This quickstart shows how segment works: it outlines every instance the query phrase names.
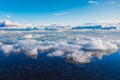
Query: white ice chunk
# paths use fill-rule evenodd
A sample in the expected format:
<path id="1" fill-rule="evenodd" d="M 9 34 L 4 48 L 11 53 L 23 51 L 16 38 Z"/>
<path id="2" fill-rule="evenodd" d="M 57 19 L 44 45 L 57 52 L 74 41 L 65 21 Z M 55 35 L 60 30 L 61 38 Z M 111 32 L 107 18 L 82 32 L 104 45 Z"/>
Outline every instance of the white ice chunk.
<path id="1" fill-rule="evenodd" d="M 65 43 L 57 43 L 54 47 L 55 50 L 60 50 L 66 52 L 70 52 L 72 50 L 76 49 L 80 49 L 82 47 L 78 45 L 69 44 Z"/>
<path id="2" fill-rule="evenodd" d="M 46 56 L 50 57 L 59 56 L 63 56 L 64 54 L 64 52 L 59 50 L 52 53 L 50 53 Z"/>
<path id="3" fill-rule="evenodd" d="M 34 37 L 30 34 L 23 36 L 23 38 L 30 39 L 32 39 Z"/>
<path id="4" fill-rule="evenodd" d="M 8 56 L 11 51 L 12 53 L 13 47 L 13 45 L 2 45 L 1 48 L 2 50 L 5 54 L 6 55 Z"/>
<path id="5" fill-rule="evenodd" d="M 70 60 L 74 62 L 82 63 L 86 63 L 90 62 L 90 61 L 92 57 L 92 53 L 86 53 L 83 51 L 74 50 L 72 53 L 68 54 L 66 54 L 65 58 Z"/>
<path id="6" fill-rule="evenodd" d="M 50 45 L 45 46 L 42 45 L 38 46 L 38 51 L 45 52 L 43 51 L 47 51 L 54 48 L 52 47 L 54 46 Z"/>
<path id="7" fill-rule="evenodd" d="M 27 49 L 24 53 L 25 55 L 31 58 L 36 59 L 38 55 L 37 48 L 32 48 L 34 49 Z"/>
<path id="8" fill-rule="evenodd" d="M 91 41 L 83 45 L 83 49 L 86 50 L 90 51 L 101 50 L 117 50 L 118 48 L 116 45 L 109 42 L 105 42 L 104 40 L 104 42 L 101 40 L 96 39 L 92 39 Z"/>
<path id="9" fill-rule="evenodd" d="M 0 47 L 2 44 L 2 42 L 0 42 Z"/>
<path id="10" fill-rule="evenodd" d="M 12 52 L 15 53 L 20 53 L 21 51 L 21 49 L 19 48 L 17 49 L 13 49 Z"/>
<path id="11" fill-rule="evenodd" d="M 27 39 L 25 40 L 21 40 L 17 42 L 19 45 L 25 46 L 30 45 L 28 46 L 32 45 L 36 45 L 40 43 L 39 42 L 35 40 L 31 39 Z"/>

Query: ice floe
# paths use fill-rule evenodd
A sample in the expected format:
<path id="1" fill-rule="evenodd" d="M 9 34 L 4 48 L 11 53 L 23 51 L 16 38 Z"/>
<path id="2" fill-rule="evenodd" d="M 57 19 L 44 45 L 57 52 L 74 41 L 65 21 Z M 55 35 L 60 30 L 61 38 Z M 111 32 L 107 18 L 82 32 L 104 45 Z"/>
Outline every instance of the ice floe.
<path id="1" fill-rule="evenodd" d="M 13 45 L 2 45 L 1 48 L 2 50 L 5 54 L 7 57 L 10 53 L 10 51 L 11 53 L 13 49 Z"/>
<path id="2" fill-rule="evenodd" d="M 64 54 L 64 52 L 59 50 L 52 53 L 50 53 L 46 56 L 50 57 L 57 56 L 63 56 Z"/>
<path id="3" fill-rule="evenodd" d="M 86 63 L 90 62 L 90 61 L 92 57 L 92 53 L 86 53 L 83 51 L 73 50 L 75 51 L 73 51 L 70 53 L 65 55 L 65 58 L 68 59 L 70 59 L 68 60 L 74 62 L 79 63 Z"/>
<path id="4" fill-rule="evenodd" d="M 26 52 L 24 52 L 26 56 L 30 57 L 31 58 L 36 59 L 38 54 L 37 48 L 32 48 L 34 49 L 28 49 L 24 51 Z"/>
<path id="5" fill-rule="evenodd" d="M 108 50 L 117 50 L 118 47 L 116 45 L 109 42 L 104 41 L 104 43 L 102 40 L 98 39 L 92 39 L 91 41 L 83 45 L 83 49 L 85 50 L 92 51 L 99 50 L 97 51 Z"/>

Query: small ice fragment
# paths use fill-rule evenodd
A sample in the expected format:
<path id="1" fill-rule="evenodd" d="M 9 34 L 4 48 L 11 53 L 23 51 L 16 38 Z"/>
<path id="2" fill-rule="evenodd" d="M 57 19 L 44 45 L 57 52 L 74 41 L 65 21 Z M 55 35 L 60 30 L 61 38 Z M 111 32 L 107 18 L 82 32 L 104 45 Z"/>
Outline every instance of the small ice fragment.
<path id="1" fill-rule="evenodd" d="M 59 50 L 52 53 L 50 53 L 46 56 L 50 57 L 59 56 L 63 56 L 64 54 L 64 52 Z"/>
<path id="2" fill-rule="evenodd" d="M 24 53 L 25 55 L 31 58 L 36 59 L 38 55 L 37 48 L 32 48 L 34 49 L 26 49 Z"/>

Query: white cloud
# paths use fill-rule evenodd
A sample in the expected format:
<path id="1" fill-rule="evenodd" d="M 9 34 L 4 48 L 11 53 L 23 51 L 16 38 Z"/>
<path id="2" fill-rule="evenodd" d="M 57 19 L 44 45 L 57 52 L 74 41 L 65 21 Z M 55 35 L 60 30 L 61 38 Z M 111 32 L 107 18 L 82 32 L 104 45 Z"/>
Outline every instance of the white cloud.
<path id="1" fill-rule="evenodd" d="M 91 0 L 87 3 L 91 4 L 98 5 L 98 2 L 94 0 Z"/>
<path id="2" fill-rule="evenodd" d="M 110 2 L 108 2 L 108 4 L 113 5 L 117 3 L 118 2 L 112 1 Z"/>
<path id="3" fill-rule="evenodd" d="M 103 20 L 98 23 L 120 23 L 120 19 L 117 19 L 113 20 Z"/>
<path id="4" fill-rule="evenodd" d="M 10 17 L 12 16 L 7 14 L 6 17 L 8 18 L 12 18 Z"/>
<path id="5" fill-rule="evenodd" d="M 117 6 L 120 7 L 120 4 Z"/>

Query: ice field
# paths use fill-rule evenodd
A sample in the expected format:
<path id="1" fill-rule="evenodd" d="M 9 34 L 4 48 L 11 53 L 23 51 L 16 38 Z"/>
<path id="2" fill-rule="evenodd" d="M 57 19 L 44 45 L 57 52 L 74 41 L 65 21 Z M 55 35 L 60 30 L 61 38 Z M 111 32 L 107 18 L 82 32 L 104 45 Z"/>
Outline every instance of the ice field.
<path id="1" fill-rule="evenodd" d="M 6 30 L 1 30 L 0 35 L 0 50 L 3 51 L 6 56 L 8 56 L 11 54 L 18 54 L 22 52 L 28 57 L 35 59 L 37 58 L 38 54 L 40 54 L 44 52 L 48 52 L 49 53 L 45 55 L 48 57 L 62 57 L 65 59 L 71 60 L 73 62 L 82 63 L 86 63 L 90 62 L 92 58 L 96 56 L 100 59 L 105 55 L 109 55 L 115 52 L 119 49 L 120 45 L 120 41 L 119 35 L 120 35 L 119 31 L 111 30 L 33 30 L 29 31 L 21 30 L 23 31 L 17 30 L 18 31 Z"/>

